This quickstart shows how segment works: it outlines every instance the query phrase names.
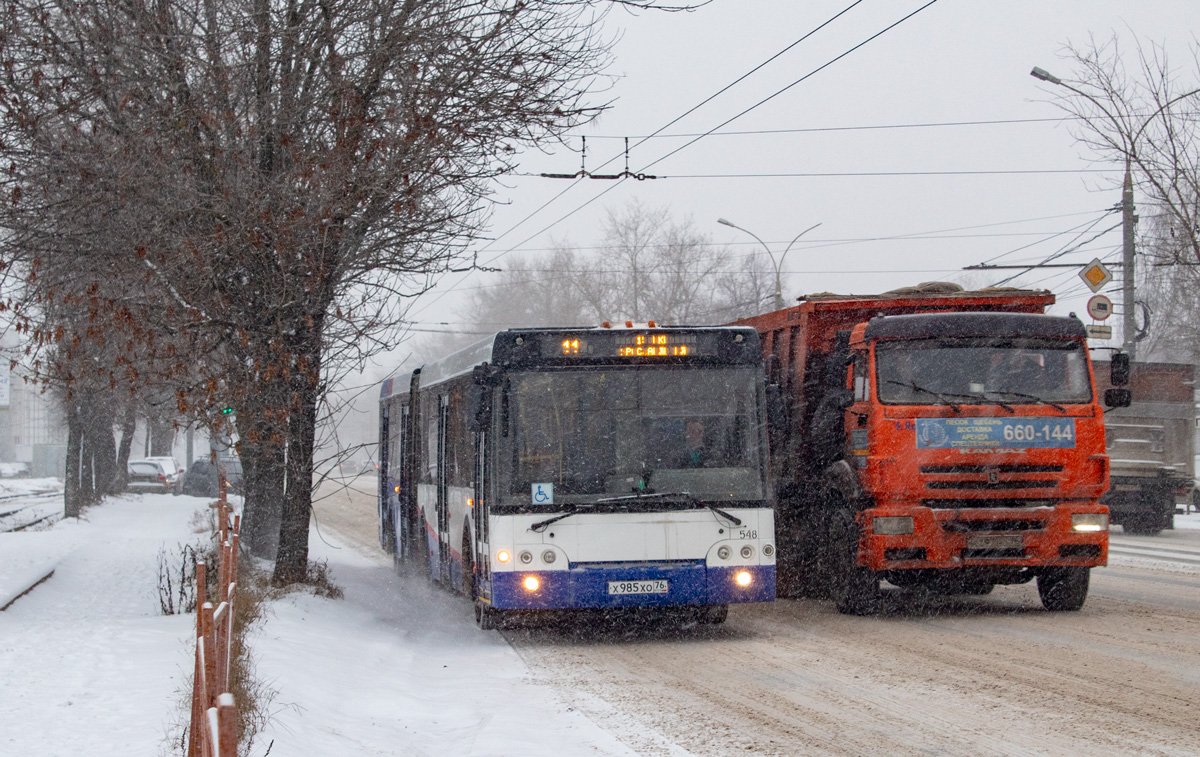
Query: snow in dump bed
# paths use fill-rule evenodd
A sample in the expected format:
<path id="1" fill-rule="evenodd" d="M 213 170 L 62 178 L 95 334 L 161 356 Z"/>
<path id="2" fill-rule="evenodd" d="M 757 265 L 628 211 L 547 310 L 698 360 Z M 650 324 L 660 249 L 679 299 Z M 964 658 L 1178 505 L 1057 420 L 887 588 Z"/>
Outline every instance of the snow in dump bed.
<path id="1" fill-rule="evenodd" d="M 273 740 L 272 755 L 629 755 L 620 741 L 568 707 L 553 689 L 533 683 L 522 661 L 498 633 L 474 629 L 468 602 L 409 578 L 402 589 L 382 555 L 362 555 L 325 545 L 314 536 L 313 557 L 325 557 L 346 599 L 330 601 L 299 592 L 276 603 L 252 640 L 260 678 L 278 692 L 273 705 L 277 717 L 255 744 L 260 755 Z M 114 498 L 86 511 L 83 520 L 62 520 L 45 531 L 0 535 L 0 576 L 15 575 L 18 566 L 37 562 L 37 555 L 53 555 L 54 575 L 0 613 L 0 665 L 5 703 L 0 709 L 0 754 L 49 756 L 178 754 L 164 741 L 172 724 L 187 713 L 178 708 L 192 669 L 194 615 L 161 616 L 157 594 L 157 556 L 161 547 L 178 552 L 177 545 L 201 540 L 195 525 L 209 500 L 184 496 L 149 494 Z"/>

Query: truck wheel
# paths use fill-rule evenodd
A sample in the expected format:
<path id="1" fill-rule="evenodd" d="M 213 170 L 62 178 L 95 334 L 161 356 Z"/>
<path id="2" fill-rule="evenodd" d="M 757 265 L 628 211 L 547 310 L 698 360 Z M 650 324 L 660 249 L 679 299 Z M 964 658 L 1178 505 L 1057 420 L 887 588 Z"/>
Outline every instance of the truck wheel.
<path id="1" fill-rule="evenodd" d="M 1084 604 L 1089 590 L 1090 567 L 1062 567 L 1060 568 L 1047 568 L 1037 577 L 1037 586 L 1040 598 L 1045 608 L 1051 611 L 1078 611 Z"/>
<path id="2" fill-rule="evenodd" d="M 830 584 L 834 601 L 839 612 L 844 614 L 865 615 L 874 613 L 878 608 L 880 590 L 878 577 L 872 572 L 856 564 L 859 537 L 858 528 L 851 513 L 847 510 L 836 514 L 831 535 L 831 545 L 832 552 Z"/>
<path id="3" fill-rule="evenodd" d="M 1158 535 L 1162 530 L 1162 526 L 1154 515 L 1136 514 L 1128 516 L 1123 524 L 1123 528 L 1126 533 L 1134 535 L 1147 535 L 1151 536 Z"/>

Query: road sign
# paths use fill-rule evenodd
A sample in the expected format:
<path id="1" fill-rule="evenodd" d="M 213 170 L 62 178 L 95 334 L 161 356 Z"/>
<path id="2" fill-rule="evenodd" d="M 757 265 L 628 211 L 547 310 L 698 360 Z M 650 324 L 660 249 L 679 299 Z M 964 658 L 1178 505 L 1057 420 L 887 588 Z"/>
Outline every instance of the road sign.
<path id="1" fill-rule="evenodd" d="M 1097 292 L 1111 281 L 1113 277 L 1111 271 L 1097 258 L 1084 266 L 1079 275 L 1087 285 L 1094 293 Z"/>
<path id="2" fill-rule="evenodd" d="M 1093 319 L 1101 321 L 1106 320 L 1112 313 L 1112 302 L 1107 296 L 1098 294 L 1090 298 L 1087 304 L 1087 312 Z"/>
<path id="3" fill-rule="evenodd" d="M 1113 331 L 1111 326 L 1095 325 L 1087 325 L 1085 328 L 1087 337 L 1093 339 L 1111 339 Z"/>

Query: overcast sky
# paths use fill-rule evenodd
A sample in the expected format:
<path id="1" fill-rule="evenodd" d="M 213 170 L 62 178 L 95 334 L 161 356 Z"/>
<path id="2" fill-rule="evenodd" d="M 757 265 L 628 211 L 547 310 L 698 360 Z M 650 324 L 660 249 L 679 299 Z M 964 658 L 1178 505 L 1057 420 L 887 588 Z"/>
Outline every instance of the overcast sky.
<path id="1" fill-rule="evenodd" d="M 587 137 L 587 168 L 598 173 L 618 173 L 625 168 L 622 137 L 631 137 L 630 170 L 664 177 L 646 181 L 555 180 L 536 177 L 541 172 L 572 173 L 580 168 L 580 138 L 553 154 L 529 153 L 498 193 L 491 242 L 480 244 L 480 263 L 501 267 L 509 254 L 533 257 L 559 239 L 580 247 L 596 246 L 604 213 L 635 198 L 652 207 L 666 207 L 733 251 L 730 266 L 759 246 L 751 237 L 715 222 L 722 216 L 762 237 L 778 255 L 800 231 L 820 222 L 784 259 L 785 299 L 820 291 L 869 293 L 930 280 L 961 279 L 963 265 L 1034 262 L 1120 222 L 1119 214 L 1103 215 L 1119 201 L 1119 168 L 1096 163 L 1074 140 L 1050 101 L 1049 87 L 1028 75 L 1035 64 L 1068 79 L 1072 70 L 1060 57 L 1064 44 L 1119 35 L 1132 55 L 1134 39 L 1165 44 L 1184 81 L 1198 81 L 1188 47 L 1200 25 L 1200 3 L 1190 0 L 1126 2 L 1091 0 L 938 0 L 875 39 L 868 39 L 927 4 L 922 0 L 865 0 L 744 80 L 673 125 L 667 125 L 844 10 L 854 0 L 715 0 L 694 13 L 611 13 L 607 27 L 622 38 L 615 48 L 611 110 L 577 134 Z M 413 310 L 417 329 L 466 327 L 462 313 L 470 297 L 496 280 L 494 275 L 449 276 Z M 1088 292 L 1074 271 L 1041 270 L 1016 279 L 1019 285 L 1049 288 L 1061 297 L 1057 312 L 1083 312 Z M 1119 227 L 1062 260 L 1120 259 Z M 988 285 L 1013 272 L 976 273 L 967 283 Z M 1119 279 L 1104 291 L 1119 301 Z M 895 128 L 915 124 L 959 124 Z"/>

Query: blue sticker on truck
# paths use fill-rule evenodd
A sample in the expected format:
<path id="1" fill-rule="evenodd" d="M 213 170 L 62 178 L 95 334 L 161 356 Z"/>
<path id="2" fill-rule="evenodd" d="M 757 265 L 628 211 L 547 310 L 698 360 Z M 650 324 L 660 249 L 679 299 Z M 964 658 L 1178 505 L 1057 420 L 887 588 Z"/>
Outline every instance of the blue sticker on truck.
<path id="1" fill-rule="evenodd" d="M 1075 420 L 1070 418 L 989 418 L 952 418 L 916 419 L 917 449 L 1025 448 L 1075 448 Z"/>

